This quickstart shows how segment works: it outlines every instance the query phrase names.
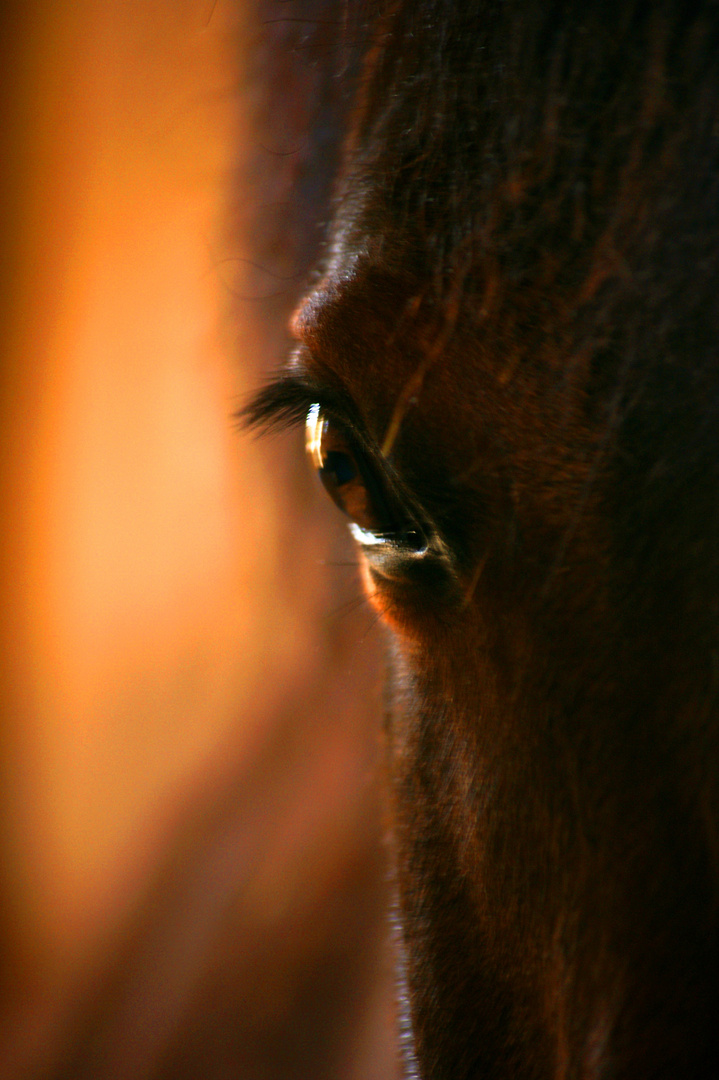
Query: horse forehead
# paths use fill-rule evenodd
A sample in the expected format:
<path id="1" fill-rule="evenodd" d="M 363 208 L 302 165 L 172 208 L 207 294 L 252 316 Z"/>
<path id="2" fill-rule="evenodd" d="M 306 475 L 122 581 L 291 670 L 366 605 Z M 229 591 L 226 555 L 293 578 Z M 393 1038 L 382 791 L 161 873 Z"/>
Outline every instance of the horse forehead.
<path id="1" fill-rule="evenodd" d="M 292 319 L 292 329 L 295 336 L 307 346 L 312 358 L 351 384 L 364 373 L 372 378 L 379 376 L 387 383 L 417 362 L 422 348 L 422 331 L 426 316 L 420 310 L 419 302 L 424 286 L 399 242 L 393 238 L 390 258 L 390 237 L 380 231 L 374 232 L 360 221 L 355 227 L 341 224 L 335 232 L 321 277 L 300 303 Z"/>

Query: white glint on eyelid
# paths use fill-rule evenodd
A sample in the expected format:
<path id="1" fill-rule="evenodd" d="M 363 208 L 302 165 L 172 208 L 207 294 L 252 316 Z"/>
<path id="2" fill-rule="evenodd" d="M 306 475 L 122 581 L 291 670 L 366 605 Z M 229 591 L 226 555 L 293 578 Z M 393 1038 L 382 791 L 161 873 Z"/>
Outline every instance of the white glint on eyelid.
<path id="1" fill-rule="evenodd" d="M 322 452 L 321 447 L 323 422 L 321 416 L 320 404 L 315 403 L 309 409 L 306 422 L 305 444 L 307 452 L 315 468 L 319 470 L 323 468 Z"/>

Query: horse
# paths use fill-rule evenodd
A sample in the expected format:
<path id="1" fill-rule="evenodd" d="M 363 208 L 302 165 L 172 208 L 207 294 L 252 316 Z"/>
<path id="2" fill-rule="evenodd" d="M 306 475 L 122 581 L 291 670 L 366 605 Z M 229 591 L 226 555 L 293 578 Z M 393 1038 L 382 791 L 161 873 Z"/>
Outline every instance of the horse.
<path id="1" fill-rule="evenodd" d="M 586 0 L 580 7 L 552 0 L 395 0 L 365 9 L 363 51 L 324 257 L 291 323 L 297 346 L 282 370 L 245 411 L 250 425 L 306 423 L 308 455 L 327 492 L 349 519 L 367 596 L 387 627 L 388 681 L 386 728 L 400 945 L 401 1038 L 408 1076 L 432 1080 L 703 1080 L 719 1075 L 719 139 L 719 5 L 713 1 Z"/>

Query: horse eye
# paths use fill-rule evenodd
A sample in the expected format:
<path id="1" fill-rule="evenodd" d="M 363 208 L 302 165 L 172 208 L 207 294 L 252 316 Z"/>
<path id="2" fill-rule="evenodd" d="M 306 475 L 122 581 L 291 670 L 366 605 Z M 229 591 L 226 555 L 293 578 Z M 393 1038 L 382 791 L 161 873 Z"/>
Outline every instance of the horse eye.
<path id="1" fill-rule="evenodd" d="M 373 534 L 388 530 L 390 524 L 385 518 L 384 508 L 379 503 L 378 493 L 370 491 L 371 482 L 365 469 L 360 466 L 359 455 L 342 429 L 322 412 L 319 405 L 313 405 L 308 413 L 306 425 L 306 449 L 325 489 L 338 508 L 363 530 Z"/>
<path id="2" fill-rule="evenodd" d="M 335 504 L 353 522 L 355 538 L 365 545 L 391 542 L 419 550 L 425 546 L 424 536 L 415 526 L 409 523 L 398 507 L 392 512 L 391 504 L 363 455 L 340 426 L 322 412 L 321 407 L 316 404 L 310 408 L 306 423 L 306 449 L 325 489 Z"/>

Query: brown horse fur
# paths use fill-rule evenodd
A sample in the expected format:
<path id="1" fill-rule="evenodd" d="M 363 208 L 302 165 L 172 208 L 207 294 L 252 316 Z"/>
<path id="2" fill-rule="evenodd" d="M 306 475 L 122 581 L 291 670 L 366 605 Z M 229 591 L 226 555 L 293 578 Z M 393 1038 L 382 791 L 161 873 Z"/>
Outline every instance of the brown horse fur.
<path id="1" fill-rule="evenodd" d="M 367 591 L 390 628 L 391 682 L 388 735 L 409 1022 L 408 1070 L 428 1080 L 601 1080 L 702 1080 L 719 1075 L 719 710 L 719 5 L 715 2 L 398 0 L 373 14 L 326 258 L 293 323 L 300 345 L 282 376 L 250 408 L 254 421 L 299 417 L 316 401 L 357 468 L 382 536 L 361 548 Z"/>

